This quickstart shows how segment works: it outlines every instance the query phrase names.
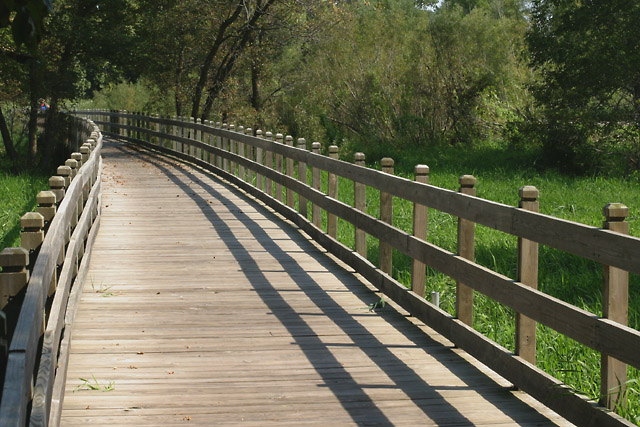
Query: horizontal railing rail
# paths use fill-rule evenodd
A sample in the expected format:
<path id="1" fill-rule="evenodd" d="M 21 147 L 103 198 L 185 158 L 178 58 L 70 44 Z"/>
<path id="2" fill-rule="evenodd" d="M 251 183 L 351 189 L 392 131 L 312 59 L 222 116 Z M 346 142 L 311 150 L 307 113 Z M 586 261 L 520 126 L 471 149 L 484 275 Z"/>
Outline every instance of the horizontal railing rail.
<path id="1" fill-rule="evenodd" d="M 0 406 L 0 426 L 13 426 L 58 424 L 60 404 L 63 396 L 68 342 L 73 311 L 70 307 L 80 293 L 80 286 L 74 285 L 83 281 L 93 240 L 99 224 L 101 192 L 101 162 L 102 135 L 96 125 L 88 119 L 74 118 L 72 142 L 76 147 L 81 144 L 78 152 L 73 154 L 49 181 L 51 190 L 38 194 L 39 212 L 23 216 L 23 248 L 4 249 L 0 257 L 0 262 L 16 263 L 16 253 L 23 260 L 21 284 L 16 287 L 15 265 L 5 266 L 0 274 L 0 284 L 7 301 L 13 301 L 22 292 L 17 318 L 8 346 Z M 29 257 L 29 249 L 35 261 L 28 266 Z M 32 226 L 37 223 L 41 224 L 37 230 Z"/>
<path id="2" fill-rule="evenodd" d="M 443 189 L 424 183 L 426 166 L 421 168 L 423 183 L 392 175 L 392 159 L 383 159 L 383 172 L 318 154 L 319 144 L 312 144 L 313 152 L 306 151 L 306 140 L 294 148 L 292 138 L 249 130 L 223 125 L 111 111 L 83 111 L 77 113 L 92 117 L 109 134 L 162 151 L 216 172 L 264 202 L 297 224 L 313 238 L 354 268 L 393 300 L 517 386 L 579 425 L 632 425 L 627 421 L 571 389 L 535 366 L 535 323 L 541 323 L 603 354 L 602 402 L 612 408 L 624 401 L 625 363 L 640 369 L 640 332 L 627 326 L 620 313 L 627 311 L 628 272 L 640 273 L 640 239 L 624 234 L 626 207 L 617 204 L 605 206 L 606 228 L 597 228 L 537 213 L 537 190 L 533 187 L 521 188 L 521 207 L 514 207 L 475 197 L 472 187 L 476 179 L 466 176 L 461 179 L 461 192 Z M 604 316 L 589 312 L 537 290 L 537 244 L 543 244 L 605 265 Z M 426 228 L 426 208 L 444 212 L 459 218 L 458 254 L 426 242 L 425 232 L 411 234 L 392 226 L 385 204 L 393 196 L 414 202 L 415 222 Z M 471 327 L 472 299 L 463 296 L 469 287 L 517 311 L 516 354 L 485 337 Z M 519 237 L 518 277 L 510 278 L 473 262 L 473 228 L 476 223 Z M 458 281 L 457 317 L 451 316 L 424 299 L 424 276 L 417 273 L 428 266 Z M 365 213 L 363 206 L 350 206 L 336 199 L 335 175 L 352 180 L 357 193 L 367 185 L 381 192 L 380 219 Z M 420 278 L 410 291 L 391 277 L 391 247 L 411 257 L 414 264 L 414 276 Z M 375 267 L 364 257 L 358 233 L 366 233 L 380 240 L 380 268 Z M 356 234 L 356 251 L 338 242 L 335 233 L 336 216 L 354 225 Z M 328 195 L 320 191 L 319 177 L 322 170 L 328 175 Z M 327 212 L 327 233 L 320 229 L 320 208 Z M 311 222 L 307 214 L 307 201 L 311 202 Z M 298 211 L 294 210 L 294 192 L 298 199 Z M 307 176 L 307 167 L 312 169 L 310 185 Z"/>

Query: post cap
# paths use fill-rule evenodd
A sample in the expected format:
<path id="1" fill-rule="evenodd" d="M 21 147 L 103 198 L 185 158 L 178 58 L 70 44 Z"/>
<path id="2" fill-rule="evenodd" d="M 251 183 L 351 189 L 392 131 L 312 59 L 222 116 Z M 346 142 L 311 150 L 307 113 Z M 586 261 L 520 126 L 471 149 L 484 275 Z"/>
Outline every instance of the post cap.
<path id="1" fill-rule="evenodd" d="M 286 141 L 293 141 L 293 137 L 290 135 L 286 135 L 285 140 Z"/>
<path id="2" fill-rule="evenodd" d="M 20 220 L 20 224 L 22 228 L 40 228 L 40 229 L 44 227 L 44 217 L 40 213 L 36 212 L 27 212 L 22 216 Z"/>
<path id="3" fill-rule="evenodd" d="M 85 155 L 90 153 L 91 150 L 89 146 L 84 145 L 80 147 L 80 153 Z"/>
<path id="4" fill-rule="evenodd" d="M 394 161 L 392 158 L 388 157 L 385 157 L 381 159 L 381 166 L 384 168 L 390 168 L 394 166 Z"/>
<path id="5" fill-rule="evenodd" d="M 539 196 L 539 190 L 534 186 L 524 186 L 519 189 L 519 195 L 522 200 L 537 200 Z"/>
<path id="6" fill-rule="evenodd" d="M 428 175 L 429 173 L 429 168 L 427 165 L 421 164 L 419 164 L 415 166 L 414 171 L 415 175 Z"/>
<path id="7" fill-rule="evenodd" d="M 321 143 L 319 142 L 313 142 L 312 145 L 312 149 L 315 150 L 320 150 L 321 148 Z"/>
<path id="8" fill-rule="evenodd" d="M 7 248 L 3 249 L 0 253 L 0 264 L 3 268 L 12 267 L 24 267 L 28 265 L 29 257 L 29 253 L 26 249 L 19 247 L 15 247 L 13 248 Z"/>
<path id="9" fill-rule="evenodd" d="M 306 149 L 306 142 L 305 138 L 298 138 L 297 143 L 298 148 L 302 148 Z"/>
<path id="10" fill-rule="evenodd" d="M 271 139 L 273 135 L 272 132 L 268 131 L 265 133 L 265 137 L 268 139 Z"/>
<path id="11" fill-rule="evenodd" d="M 329 153 L 332 154 L 337 154 L 339 150 L 338 146 L 334 145 L 330 145 L 332 146 L 329 146 Z"/>
<path id="12" fill-rule="evenodd" d="M 354 160 L 357 162 L 366 160 L 365 159 L 365 154 L 362 152 L 356 152 L 354 155 Z"/>
<path id="13" fill-rule="evenodd" d="M 606 218 L 607 221 L 623 221 L 628 216 L 629 210 L 627 206 L 621 203 L 609 203 L 603 207 L 603 214 Z"/>
<path id="14" fill-rule="evenodd" d="M 229 126 L 229 130 L 234 131 L 235 131 L 235 126 L 234 124 L 230 124 Z"/>
<path id="15" fill-rule="evenodd" d="M 256 131 L 256 135 L 257 137 L 261 137 L 263 133 L 263 131 L 259 129 L 257 130 Z"/>
<path id="16" fill-rule="evenodd" d="M 241 125 L 240 124 L 237 128 L 237 132 L 242 133 L 244 133 L 244 127 Z"/>
<path id="17" fill-rule="evenodd" d="M 62 177 L 69 176 L 71 175 L 71 167 L 67 166 L 59 166 L 56 171 L 58 175 Z"/>
<path id="18" fill-rule="evenodd" d="M 472 175 L 462 175 L 459 179 L 459 184 L 463 187 L 473 187 L 477 184 L 477 179 Z"/>
<path id="19" fill-rule="evenodd" d="M 245 129 L 245 134 L 252 135 L 253 133 L 253 131 L 251 127 L 249 127 Z"/>
<path id="20" fill-rule="evenodd" d="M 74 159 L 67 159 L 65 162 L 65 166 L 67 166 L 71 168 L 72 169 L 77 169 L 78 165 L 78 162 Z"/>
<path id="21" fill-rule="evenodd" d="M 55 195 L 56 194 L 51 191 L 41 191 L 37 194 L 36 198 L 38 205 L 52 205 L 56 203 L 56 199 Z"/>
<path id="22" fill-rule="evenodd" d="M 71 154 L 71 158 L 77 161 L 81 161 L 82 159 L 82 154 L 77 152 L 75 152 Z"/>
<path id="23" fill-rule="evenodd" d="M 49 178 L 49 184 L 50 188 L 56 189 L 63 188 L 65 184 L 65 181 L 63 176 L 53 176 Z"/>

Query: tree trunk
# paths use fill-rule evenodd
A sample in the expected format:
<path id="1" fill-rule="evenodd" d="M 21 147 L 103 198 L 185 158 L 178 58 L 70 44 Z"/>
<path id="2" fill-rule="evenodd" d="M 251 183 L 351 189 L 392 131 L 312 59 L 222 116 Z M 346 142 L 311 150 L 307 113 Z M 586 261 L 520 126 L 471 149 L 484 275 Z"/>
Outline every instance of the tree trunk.
<path id="1" fill-rule="evenodd" d="M 226 20 L 222 22 L 219 28 L 213 45 L 207 54 L 205 61 L 200 71 L 199 79 L 194 90 L 194 94 L 192 108 L 191 117 L 198 117 L 203 92 L 207 82 L 209 73 L 214 59 L 223 43 L 229 39 L 229 36 L 225 35 L 225 33 L 230 26 L 237 20 L 241 12 L 244 8 L 243 2 L 239 2 L 235 10 Z"/>
<path id="2" fill-rule="evenodd" d="M 6 122 L 4 115 L 0 106 L 0 133 L 1 133 L 6 153 L 12 163 L 14 171 L 17 168 L 18 160 L 18 156 Z"/>
<path id="3" fill-rule="evenodd" d="M 259 87 L 260 69 L 258 65 L 255 60 L 251 60 L 251 94 L 250 99 L 252 107 L 258 112 L 261 108 L 261 104 Z"/>
<path id="4" fill-rule="evenodd" d="M 37 118 L 39 109 L 38 94 L 39 85 L 38 72 L 36 61 L 36 59 L 31 59 L 29 62 L 29 78 L 30 88 L 29 86 L 30 110 L 28 124 L 28 145 L 29 149 L 28 156 L 29 166 L 35 166 L 37 151 Z"/>

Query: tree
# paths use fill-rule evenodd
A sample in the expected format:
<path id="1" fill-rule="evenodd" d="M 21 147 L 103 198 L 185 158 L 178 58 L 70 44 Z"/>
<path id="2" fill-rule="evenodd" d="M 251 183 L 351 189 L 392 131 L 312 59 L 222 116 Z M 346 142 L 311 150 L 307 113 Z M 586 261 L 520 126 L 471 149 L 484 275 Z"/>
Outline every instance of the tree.
<path id="1" fill-rule="evenodd" d="M 627 160 L 626 168 L 640 169 L 640 142 L 637 137 L 640 130 L 640 30 L 640 3 L 633 0 L 595 0 L 591 1 L 565 0 L 535 0 L 533 4 L 532 24 L 527 39 L 531 55 L 531 64 L 541 72 L 542 80 L 534 89 L 536 100 L 543 109 L 543 121 L 539 130 L 548 156 L 560 163 L 574 166 L 578 171 L 593 167 L 612 166 L 614 162 L 606 163 L 608 158 L 617 159 L 614 154 L 623 151 Z"/>

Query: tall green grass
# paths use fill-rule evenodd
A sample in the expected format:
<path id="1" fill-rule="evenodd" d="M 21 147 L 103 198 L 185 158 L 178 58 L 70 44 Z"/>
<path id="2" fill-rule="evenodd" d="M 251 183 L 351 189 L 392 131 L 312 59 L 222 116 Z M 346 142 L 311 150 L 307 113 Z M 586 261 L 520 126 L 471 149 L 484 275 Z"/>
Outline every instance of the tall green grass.
<path id="1" fill-rule="evenodd" d="M 48 176 L 41 174 L 25 172 L 16 175 L 0 170 L 0 249 L 7 247 L 20 246 L 20 217 L 25 213 L 34 210 L 37 205 L 36 200 L 36 196 L 39 191 L 48 189 Z"/>
<path id="2" fill-rule="evenodd" d="M 413 180 L 413 166 L 419 162 L 430 166 L 430 184 L 453 190 L 459 190 L 458 178 L 464 174 L 472 174 L 478 179 L 477 196 L 516 207 L 519 200 L 518 191 L 522 185 L 535 185 L 540 192 L 540 211 L 545 214 L 598 227 L 603 223 L 602 209 L 607 203 L 620 202 L 629 206 L 630 235 L 640 236 L 640 194 L 637 178 L 589 176 L 568 176 L 556 171 L 540 171 L 536 169 L 535 153 L 511 151 L 502 147 L 486 145 L 476 149 L 462 151 L 455 148 L 413 154 L 397 153 L 396 174 Z M 602 265 L 540 245 L 539 287 L 542 291 L 596 314 L 602 314 Z M 598 400 L 600 379 L 600 354 L 542 325 L 538 325 L 537 355 L 538 366 L 580 392 Z M 517 259 L 517 238 L 483 226 L 476 226 L 476 262 L 509 277 L 516 277 Z M 510 309 L 476 292 L 474 307 L 474 328 L 498 343 L 513 351 L 515 347 L 515 313 Z M 428 211 L 428 241 L 455 253 L 457 245 L 457 217 L 433 210 Z M 428 267 L 426 289 L 428 295 L 433 291 L 439 291 L 441 307 L 455 315 L 455 282 L 450 278 Z M 618 412 L 633 422 L 640 423 L 640 377 L 639 370 L 629 367 L 628 405 Z M 640 330 L 640 277 L 632 274 L 630 280 L 629 326 Z M 412 229 L 412 203 L 394 197 L 394 226 L 410 233 Z M 394 251 L 393 260 L 393 276 L 409 288 L 411 280 L 411 258 Z M 338 220 L 338 240 L 354 248 L 354 227 L 345 221 Z M 339 178 L 339 199 L 353 206 L 353 181 Z M 367 188 L 367 212 L 375 217 L 379 214 L 379 191 Z M 378 264 L 378 240 L 368 235 L 367 240 L 369 261 Z M 326 172 L 323 176 L 323 189 L 326 193 L 327 179 Z M 326 213 L 323 211 L 323 227 L 326 227 Z M 372 166 L 379 167 L 377 160 Z"/>

